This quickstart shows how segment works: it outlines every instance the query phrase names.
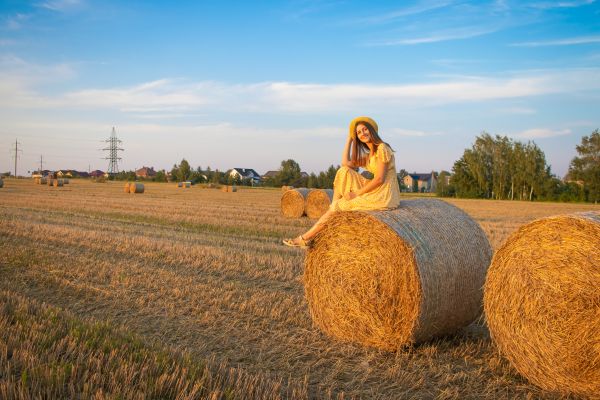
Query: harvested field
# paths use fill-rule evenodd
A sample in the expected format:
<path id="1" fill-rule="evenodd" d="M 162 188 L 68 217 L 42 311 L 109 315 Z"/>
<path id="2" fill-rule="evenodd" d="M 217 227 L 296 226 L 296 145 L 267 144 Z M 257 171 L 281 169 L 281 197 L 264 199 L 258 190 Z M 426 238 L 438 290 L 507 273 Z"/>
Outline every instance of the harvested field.
<path id="1" fill-rule="evenodd" d="M 0 395 L 4 393 L 64 393 L 64 382 L 75 385 L 71 394 L 86 396 L 86 383 L 94 382 L 105 397 L 128 396 L 130 384 L 147 394 L 171 398 L 179 390 L 194 393 L 193 381 L 206 384 L 199 396 L 221 398 L 504 398 L 559 398 L 528 383 L 493 348 L 486 327 L 474 324 L 454 335 L 391 353 L 332 340 L 312 324 L 302 285 L 304 252 L 280 245 L 280 238 L 296 236 L 311 225 L 312 220 L 284 218 L 280 210 L 281 191 L 240 188 L 236 196 L 216 190 L 174 190 L 170 184 L 146 183 L 144 196 L 122 196 L 122 182 L 108 182 L 102 185 L 76 179 L 61 190 L 43 190 L 32 181 L 6 180 L 0 196 Z M 460 200 L 449 200 L 479 222 L 495 249 L 520 225 L 543 216 L 599 209 L 593 205 Z M 113 374 L 120 379 L 108 383 L 96 374 Z M 131 370 L 145 369 L 146 373 L 132 380 Z M 78 359 L 91 354 L 99 361 L 87 363 Z M 76 358 L 50 362 L 56 354 Z M 164 376 L 167 381 L 155 386 L 149 384 Z M 24 341 L 10 340 L 18 334 Z M 22 351 L 33 352 L 30 356 L 20 355 Z M 97 367 L 107 359 L 104 370 Z"/>

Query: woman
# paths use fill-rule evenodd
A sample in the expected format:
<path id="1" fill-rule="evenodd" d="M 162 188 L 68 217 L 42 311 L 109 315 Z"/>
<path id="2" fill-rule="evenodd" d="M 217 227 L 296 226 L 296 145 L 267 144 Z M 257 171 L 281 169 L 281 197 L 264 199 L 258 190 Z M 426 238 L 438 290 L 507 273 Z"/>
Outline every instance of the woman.
<path id="1" fill-rule="evenodd" d="M 377 124 L 371 118 L 362 116 L 354 119 L 350 124 L 349 133 L 342 156 L 342 166 L 337 172 L 334 182 L 334 191 L 332 203 L 329 209 L 308 231 L 293 239 L 287 239 L 282 242 L 288 246 L 306 248 L 315 235 L 322 229 L 323 224 L 334 211 L 360 211 L 392 209 L 398 207 L 400 200 L 400 194 L 393 151 L 390 146 L 379 137 Z M 365 178 L 356 171 L 360 167 L 364 168 L 375 176 L 370 180 Z"/>

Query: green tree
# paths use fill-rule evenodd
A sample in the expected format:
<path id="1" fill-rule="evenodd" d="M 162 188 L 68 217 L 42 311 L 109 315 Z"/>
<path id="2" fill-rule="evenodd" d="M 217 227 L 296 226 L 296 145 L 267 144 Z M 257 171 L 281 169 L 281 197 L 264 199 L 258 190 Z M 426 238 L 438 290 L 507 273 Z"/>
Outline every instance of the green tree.
<path id="1" fill-rule="evenodd" d="M 600 133 L 597 128 L 590 136 L 583 136 L 581 144 L 576 146 L 578 155 L 572 159 L 569 169 L 569 175 L 572 179 L 583 182 L 583 188 L 586 194 L 588 201 L 596 203 L 600 200 Z"/>
<path id="2" fill-rule="evenodd" d="M 453 186 L 449 183 L 451 175 L 450 172 L 443 170 L 438 175 L 436 191 L 437 196 L 442 197 L 452 197 L 455 193 Z"/>
<path id="3" fill-rule="evenodd" d="M 300 167 L 298 163 L 292 159 L 288 159 L 281 162 L 281 166 L 279 172 L 275 178 L 275 181 L 278 186 L 283 185 L 292 185 L 301 178 L 301 171 Z"/>
<path id="4" fill-rule="evenodd" d="M 184 157 L 178 167 L 177 176 L 178 181 L 183 182 L 181 181 L 186 181 L 190 180 L 192 174 L 192 170 L 190 164 Z"/>
<path id="5" fill-rule="evenodd" d="M 160 182 L 167 182 L 167 178 L 166 174 L 164 170 L 158 170 L 156 174 L 153 179 L 153 181 Z"/>

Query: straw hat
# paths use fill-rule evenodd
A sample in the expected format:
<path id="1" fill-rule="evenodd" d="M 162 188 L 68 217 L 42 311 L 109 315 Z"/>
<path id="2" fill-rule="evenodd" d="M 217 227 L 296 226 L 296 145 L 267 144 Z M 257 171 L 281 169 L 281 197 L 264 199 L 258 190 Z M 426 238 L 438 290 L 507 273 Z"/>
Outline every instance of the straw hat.
<path id="1" fill-rule="evenodd" d="M 351 121 L 349 128 L 349 134 L 352 138 L 353 137 L 355 136 L 355 132 L 356 126 L 358 123 L 365 122 L 371 125 L 375 130 L 378 134 L 378 126 L 376 122 L 372 119 L 369 117 L 364 116 L 360 116 L 355 118 Z"/>

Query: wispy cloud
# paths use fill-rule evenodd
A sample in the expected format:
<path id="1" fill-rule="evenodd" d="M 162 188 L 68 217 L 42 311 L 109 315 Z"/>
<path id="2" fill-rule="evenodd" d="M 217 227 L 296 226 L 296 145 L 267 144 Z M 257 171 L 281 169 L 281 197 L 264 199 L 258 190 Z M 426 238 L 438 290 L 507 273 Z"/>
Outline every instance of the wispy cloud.
<path id="1" fill-rule="evenodd" d="M 555 40 L 514 43 L 510 46 L 521 47 L 531 47 L 554 46 L 566 46 L 575 45 L 596 43 L 600 43 L 600 36 L 584 36 L 582 37 L 578 37 L 561 39 Z"/>
<path id="2" fill-rule="evenodd" d="M 54 11 L 62 12 L 73 8 L 78 6 L 82 4 L 82 0 L 52 0 L 50 1 L 45 1 L 37 4 L 38 7 L 48 9 Z"/>
<path id="3" fill-rule="evenodd" d="M 572 134 L 572 130 L 568 129 L 556 130 L 544 128 L 533 128 L 511 135 L 511 136 L 520 138 L 529 139 L 539 139 L 550 138 L 559 136 L 563 136 Z"/>
<path id="4" fill-rule="evenodd" d="M 392 136 L 405 136 L 416 137 L 437 136 L 442 135 L 442 132 L 428 132 L 419 130 L 415 130 L 399 128 L 393 128 L 388 130 L 386 134 Z"/>
<path id="5" fill-rule="evenodd" d="M 454 1 L 423 1 L 411 6 L 376 15 L 365 17 L 357 21 L 366 23 L 375 24 L 387 23 L 399 18 L 411 16 L 447 7 L 456 2 Z"/>
<path id="6" fill-rule="evenodd" d="M 573 1 L 551 2 L 539 2 L 531 4 L 530 7 L 546 10 L 546 9 L 563 8 L 574 8 L 588 5 L 592 4 L 596 2 L 596 0 L 582 0 L 578 1 Z"/>
<path id="7" fill-rule="evenodd" d="M 5 28 L 9 30 L 17 30 L 21 28 L 25 22 L 31 18 L 30 14 L 17 13 L 17 14 L 11 16 L 6 18 L 5 21 Z"/>
<path id="8" fill-rule="evenodd" d="M 372 47 L 381 46 L 392 46 L 415 45 L 440 42 L 456 40 L 462 40 L 490 34 L 500 30 L 500 28 L 465 27 L 465 28 L 454 29 L 430 34 L 426 36 L 377 41 L 366 43 L 366 46 Z"/>
<path id="9" fill-rule="evenodd" d="M 527 115 L 537 114 L 535 113 L 538 112 L 534 109 L 525 107 L 510 107 L 508 108 L 502 108 L 497 110 L 497 112 L 505 114 Z"/>

